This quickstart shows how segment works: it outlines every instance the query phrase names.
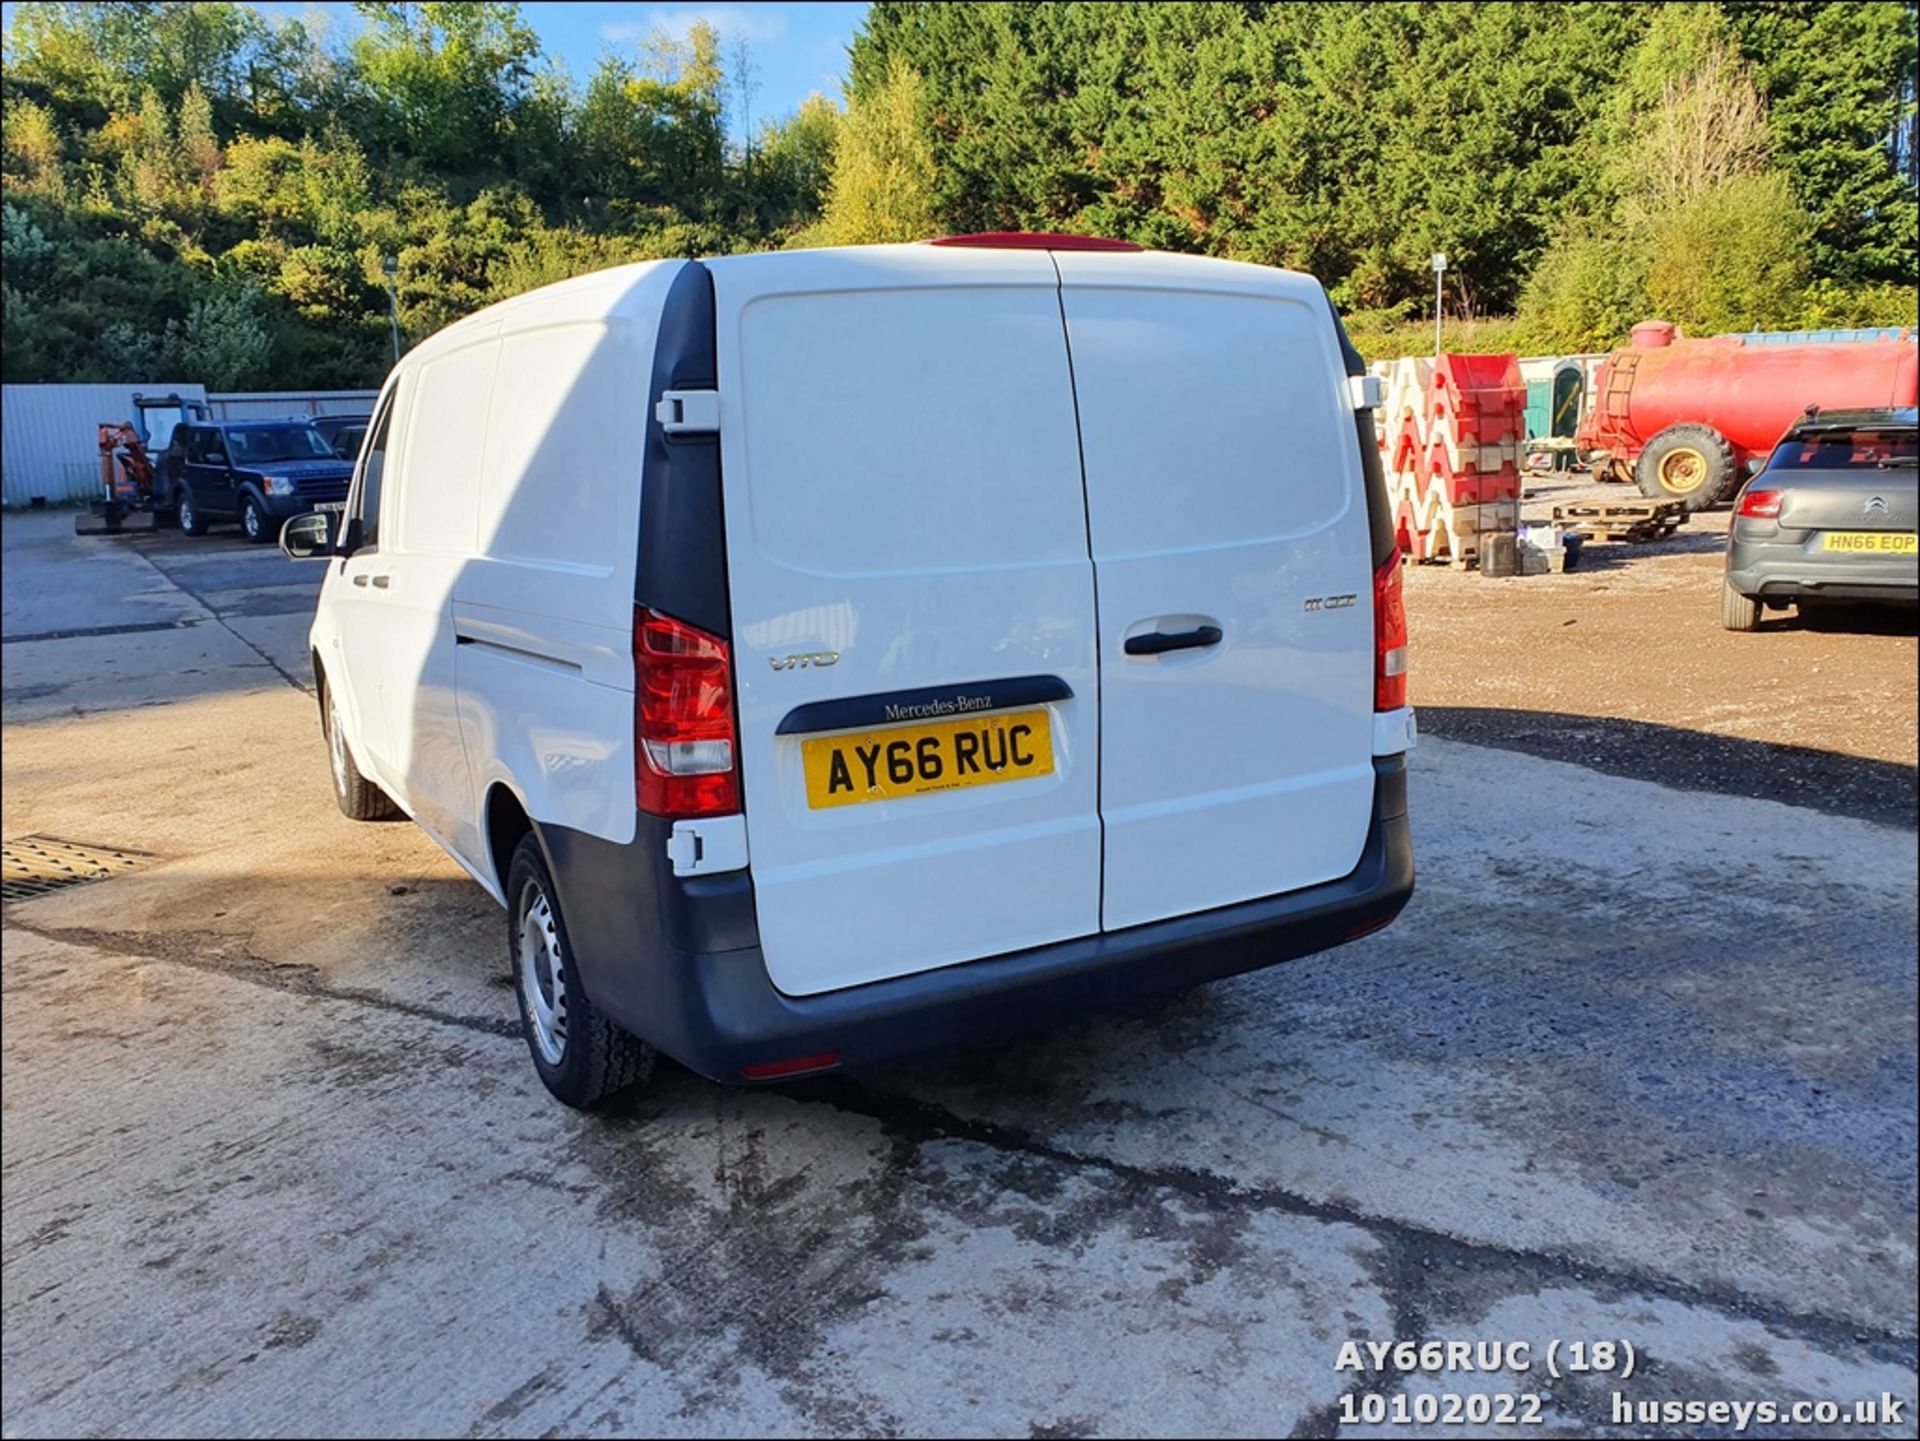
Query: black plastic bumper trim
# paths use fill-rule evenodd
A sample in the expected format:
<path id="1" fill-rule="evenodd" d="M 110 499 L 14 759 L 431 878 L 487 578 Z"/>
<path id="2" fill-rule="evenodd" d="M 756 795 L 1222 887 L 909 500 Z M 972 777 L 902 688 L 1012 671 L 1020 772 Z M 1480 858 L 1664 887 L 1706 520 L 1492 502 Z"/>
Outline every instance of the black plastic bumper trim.
<path id="1" fill-rule="evenodd" d="M 789 712 L 776 727 L 776 735 L 800 734 L 928 720 L 943 720 L 1017 706 L 1071 698 L 1073 688 L 1059 676 L 1038 675 L 849 697 L 805 704 Z"/>
<path id="2" fill-rule="evenodd" d="M 701 1075 L 727 1083 L 741 1082 L 744 1068 L 832 1051 L 849 1068 L 1043 1027 L 1332 948 L 1394 918 L 1413 893 L 1414 873 L 1404 757 L 1377 758 L 1373 815 L 1359 864 L 1344 878 L 1297 892 L 808 997 L 788 997 L 772 984 L 759 947 L 749 871 L 676 879 L 665 859 L 663 829 L 644 823 L 632 846 L 617 846 L 572 832 L 544 830 L 583 988 L 609 1017 Z"/>

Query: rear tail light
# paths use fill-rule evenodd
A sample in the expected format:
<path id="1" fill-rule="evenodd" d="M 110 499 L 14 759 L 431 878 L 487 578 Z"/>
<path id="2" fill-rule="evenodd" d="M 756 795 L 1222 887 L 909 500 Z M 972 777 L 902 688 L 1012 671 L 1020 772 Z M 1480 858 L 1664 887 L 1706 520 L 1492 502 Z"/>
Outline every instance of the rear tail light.
<path id="1" fill-rule="evenodd" d="M 1397 548 L 1374 573 L 1374 601 L 1376 668 L 1375 710 L 1385 712 L 1403 708 L 1407 702 L 1408 635 L 1403 593 L 1402 556 Z"/>
<path id="2" fill-rule="evenodd" d="M 726 640 L 674 619 L 637 607 L 634 627 L 636 792 L 639 809 L 665 818 L 688 818 L 732 813 L 739 809 L 738 750 L 733 701 L 730 650 Z"/>
<path id="3" fill-rule="evenodd" d="M 1740 516 L 1771 519 L 1777 519 L 1781 511 L 1784 492 L 1777 489 L 1750 489 L 1741 498 L 1737 512 Z"/>

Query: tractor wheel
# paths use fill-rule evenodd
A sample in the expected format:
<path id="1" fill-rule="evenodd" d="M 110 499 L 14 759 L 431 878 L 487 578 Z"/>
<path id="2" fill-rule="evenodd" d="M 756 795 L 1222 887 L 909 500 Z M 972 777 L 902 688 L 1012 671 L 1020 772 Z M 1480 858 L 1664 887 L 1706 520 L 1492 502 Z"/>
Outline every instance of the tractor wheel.
<path id="1" fill-rule="evenodd" d="M 1653 499 L 1679 501 L 1688 512 L 1699 511 L 1727 497 L 1738 482 L 1733 448 L 1717 430 L 1701 424 L 1676 424 L 1656 434 L 1643 451 L 1635 466 L 1635 478 L 1642 493 Z"/>

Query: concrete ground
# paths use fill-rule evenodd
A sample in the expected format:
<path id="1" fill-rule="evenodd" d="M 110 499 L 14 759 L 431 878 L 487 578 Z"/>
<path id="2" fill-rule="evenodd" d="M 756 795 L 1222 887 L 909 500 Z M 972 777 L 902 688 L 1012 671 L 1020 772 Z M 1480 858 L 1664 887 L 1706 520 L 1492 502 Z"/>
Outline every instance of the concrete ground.
<path id="1" fill-rule="evenodd" d="M 4 934 L 4 1434 L 272 1434 L 1477 1434 L 1489 1428 L 1354 1422 L 1366 1394 L 1538 1393 L 1545 1434 L 1730 1434 L 1730 1427 L 1613 1426 L 1610 1400 L 1903 1400 L 1901 1419 L 1838 1434 L 1913 1435 L 1916 1398 L 1916 974 L 1913 788 L 1892 821 L 1639 779 L 1495 745 L 1423 740 L 1413 770 L 1420 892 L 1397 926 L 1337 951 L 1028 1042 L 771 1092 L 729 1092 L 665 1067 L 653 1090 L 609 1118 L 575 1116 L 546 1099 L 516 1034 L 500 914 L 413 826 L 355 826 L 334 811 L 302 654 L 317 575 L 231 535 L 76 541 L 63 516 L 8 516 L 4 529 L 4 837 L 43 834 L 149 852 L 133 873 L 6 907 Z M 1348 1338 L 1531 1341 L 1530 1373 L 1409 1377 L 1335 1369 Z M 1548 1341 L 1631 1342 L 1634 1376 L 1543 1374 Z M 1753 651 L 1756 686 L 1781 653 Z M 1749 1434 L 1831 1434 L 1814 1423 Z"/>

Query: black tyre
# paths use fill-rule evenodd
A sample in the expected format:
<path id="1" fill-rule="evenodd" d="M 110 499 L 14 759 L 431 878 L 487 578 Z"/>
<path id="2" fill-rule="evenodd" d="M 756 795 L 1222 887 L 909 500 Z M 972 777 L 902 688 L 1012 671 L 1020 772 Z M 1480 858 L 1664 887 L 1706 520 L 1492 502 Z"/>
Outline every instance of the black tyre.
<path id="1" fill-rule="evenodd" d="M 197 510 L 190 493 L 183 489 L 178 500 L 177 513 L 180 529 L 189 536 L 204 536 L 207 532 L 207 523 Z"/>
<path id="2" fill-rule="evenodd" d="M 1711 427 L 1698 424 L 1677 424 L 1657 433 L 1645 448 L 1635 465 L 1635 479 L 1642 493 L 1656 500 L 1678 500 L 1688 512 L 1699 511 L 1729 496 L 1737 483 L 1734 452 L 1725 438 Z"/>
<path id="3" fill-rule="evenodd" d="M 276 532 L 261 500 L 251 492 L 244 492 L 241 499 L 240 522 L 242 531 L 248 541 L 255 544 L 263 544 L 276 539 Z"/>
<path id="4" fill-rule="evenodd" d="M 329 748 L 330 769 L 337 805 L 344 816 L 359 821 L 391 820 L 401 816 L 400 810 L 380 787 L 367 779 L 359 772 L 338 715 L 336 701 L 323 678 L 321 685 L 321 697 L 323 729 Z"/>
<path id="5" fill-rule="evenodd" d="M 1763 608 L 1761 602 L 1738 591 L 1730 583 L 1723 580 L 1721 599 L 1721 620 L 1724 629 L 1737 632 L 1752 632 L 1759 629 Z"/>
<path id="6" fill-rule="evenodd" d="M 618 1027 L 597 1011 L 579 981 L 557 893 L 537 840 L 530 833 L 521 839 L 512 857 L 506 888 L 509 956 L 524 1035 L 539 1078 L 554 1097 L 571 1108 L 591 1109 L 647 1081 L 657 1056 L 651 1047 Z"/>

